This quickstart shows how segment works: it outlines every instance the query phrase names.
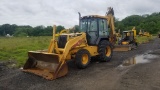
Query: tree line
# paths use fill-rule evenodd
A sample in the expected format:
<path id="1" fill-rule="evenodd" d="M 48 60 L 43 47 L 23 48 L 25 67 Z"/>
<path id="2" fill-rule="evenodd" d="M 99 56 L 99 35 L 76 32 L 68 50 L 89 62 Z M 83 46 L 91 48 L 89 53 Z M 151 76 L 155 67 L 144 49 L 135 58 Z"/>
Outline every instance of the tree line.
<path id="1" fill-rule="evenodd" d="M 48 26 L 46 27 L 41 25 L 39 26 L 33 27 L 28 25 L 24 26 L 19 26 L 15 24 L 9 25 L 11 24 L 2 24 L 4 25 L 0 25 L 0 36 L 4 36 L 8 35 L 13 36 L 52 36 L 53 31 L 53 27 L 52 26 Z M 65 27 L 61 25 L 58 25 L 56 28 L 56 33 L 60 33 L 60 31 L 65 29 Z M 75 25 L 74 28 L 72 28 L 72 31 L 69 32 L 73 32 L 73 30 L 74 29 L 75 32 L 79 30 L 79 26 L 77 25 Z"/>
<path id="2" fill-rule="evenodd" d="M 117 19 L 115 19 L 115 27 L 117 32 L 120 28 L 121 31 L 127 30 L 131 30 L 135 25 L 137 32 L 139 32 L 139 30 L 146 31 L 150 32 L 151 34 L 155 34 L 160 31 L 160 12 L 156 12 L 158 13 L 153 13 L 149 15 L 150 14 L 138 15 L 132 15 L 127 17 L 120 21 Z M 52 32 L 53 28 L 52 26 L 48 26 L 46 27 L 41 25 L 41 26 L 32 27 L 32 26 L 27 25 L 23 26 L 19 26 L 15 24 L 9 25 L 11 24 L 2 24 L 4 25 L 0 25 L 0 36 L 4 36 L 8 34 L 10 35 L 17 36 L 52 36 Z M 56 33 L 58 33 L 62 30 L 66 28 L 65 27 L 61 25 L 58 25 L 56 31 Z M 79 26 L 77 25 L 75 25 L 75 31 L 78 31 L 79 30 Z"/>
<path id="3" fill-rule="evenodd" d="M 40 25 L 42 26 L 38 26 L 34 27 L 28 25 L 24 26 L 19 26 L 15 24 L 9 25 L 11 24 L 2 24 L 4 25 L 0 25 L 0 36 L 4 36 L 8 34 L 10 35 L 17 36 L 51 36 L 52 35 L 53 27 L 51 26 L 47 26 L 47 27 Z M 61 30 L 65 29 L 64 26 L 58 25 L 60 26 L 57 26 L 56 34 L 57 33 L 61 31 Z"/>
<path id="4" fill-rule="evenodd" d="M 155 12 L 157 13 L 153 13 L 149 15 L 150 14 L 138 15 L 132 15 L 127 17 L 120 21 L 116 19 L 115 22 L 116 30 L 120 29 L 122 31 L 126 30 L 130 30 L 135 26 L 138 33 L 141 29 L 142 31 L 146 31 L 152 34 L 158 34 L 156 33 L 160 32 L 160 12 Z"/>

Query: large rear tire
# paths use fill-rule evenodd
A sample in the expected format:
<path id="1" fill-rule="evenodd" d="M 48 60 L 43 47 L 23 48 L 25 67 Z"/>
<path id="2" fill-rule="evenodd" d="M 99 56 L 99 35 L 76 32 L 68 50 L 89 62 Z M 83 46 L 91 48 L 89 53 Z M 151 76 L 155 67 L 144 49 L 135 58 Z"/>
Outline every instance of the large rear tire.
<path id="1" fill-rule="evenodd" d="M 99 60 L 105 62 L 109 62 L 111 60 L 112 56 L 112 48 L 110 42 L 106 40 L 102 40 L 102 42 L 101 40 L 98 46 L 98 50 L 99 56 L 98 55 Z"/>
<path id="2" fill-rule="evenodd" d="M 89 51 L 85 49 L 80 49 L 76 54 L 75 58 L 76 66 L 81 69 L 83 69 L 87 67 L 89 65 L 91 58 Z"/>

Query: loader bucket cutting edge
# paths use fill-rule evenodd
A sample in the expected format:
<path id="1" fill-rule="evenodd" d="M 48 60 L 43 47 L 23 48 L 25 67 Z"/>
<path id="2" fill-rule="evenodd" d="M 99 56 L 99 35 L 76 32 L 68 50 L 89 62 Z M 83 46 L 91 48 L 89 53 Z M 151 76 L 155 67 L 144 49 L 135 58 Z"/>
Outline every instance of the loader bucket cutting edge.
<path id="1" fill-rule="evenodd" d="M 32 73 L 43 77 L 49 80 L 51 80 L 55 79 L 59 77 L 61 77 L 67 74 L 68 70 L 68 66 L 67 65 L 65 61 L 65 63 L 61 63 L 59 59 L 60 59 L 60 56 L 56 54 L 50 54 L 34 52 L 28 52 L 28 57 L 29 57 L 25 64 L 23 68 L 23 71 L 26 72 Z"/>
<path id="2" fill-rule="evenodd" d="M 114 49 L 112 50 L 115 51 L 127 51 L 131 50 L 131 46 L 129 45 L 115 45 Z"/>

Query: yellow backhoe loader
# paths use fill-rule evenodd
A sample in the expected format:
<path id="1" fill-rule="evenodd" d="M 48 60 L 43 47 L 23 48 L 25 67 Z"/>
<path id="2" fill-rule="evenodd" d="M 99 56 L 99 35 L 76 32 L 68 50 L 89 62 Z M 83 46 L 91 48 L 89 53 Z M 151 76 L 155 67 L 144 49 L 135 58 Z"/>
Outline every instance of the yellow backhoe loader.
<path id="1" fill-rule="evenodd" d="M 150 33 L 146 31 L 145 32 L 141 30 L 140 29 L 139 36 L 144 36 L 151 37 Z"/>
<path id="2" fill-rule="evenodd" d="M 118 40 L 118 45 L 115 45 L 114 51 L 128 51 L 137 47 L 138 45 L 136 39 L 136 31 L 134 26 L 133 29 L 128 31 L 123 31 L 122 38 L 119 42 Z"/>
<path id="3" fill-rule="evenodd" d="M 143 36 L 143 31 L 141 29 L 139 32 L 139 36 Z"/>
<path id="4" fill-rule="evenodd" d="M 149 32 L 145 32 L 144 31 L 143 36 L 151 37 L 150 33 Z"/>
<path id="5" fill-rule="evenodd" d="M 50 43 L 49 47 L 47 51 L 40 50 L 36 51 L 29 51 L 28 54 L 28 59 L 25 64 L 23 68 L 23 71 L 36 74 L 37 75 L 41 76 L 49 80 L 52 80 L 63 76 L 67 74 L 68 70 L 68 67 L 66 61 L 69 60 L 74 59 L 77 67 L 82 69 L 87 67 L 90 63 L 91 57 L 95 56 L 98 57 L 99 61 L 102 61 L 107 62 L 111 60 L 112 56 L 112 47 L 111 45 L 115 43 L 115 39 L 114 22 L 113 13 L 109 13 L 105 16 L 94 15 L 84 16 L 82 18 L 80 12 L 79 14 L 79 19 L 80 33 L 67 33 L 61 34 L 58 38 L 58 40 L 55 40 L 55 32 L 56 28 L 54 25 L 53 34 L 53 38 Z M 110 30 L 108 28 L 109 26 Z"/>

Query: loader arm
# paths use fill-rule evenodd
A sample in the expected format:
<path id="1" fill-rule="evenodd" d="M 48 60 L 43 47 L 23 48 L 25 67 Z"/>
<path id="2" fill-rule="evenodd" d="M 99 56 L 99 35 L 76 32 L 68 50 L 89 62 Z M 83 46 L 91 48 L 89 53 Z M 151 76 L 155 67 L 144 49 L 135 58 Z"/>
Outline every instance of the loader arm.
<path id="1" fill-rule="evenodd" d="M 82 35 L 75 37 L 72 39 L 71 39 L 67 42 L 63 51 L 63 55 L 62 56 L 61 61 L 65 61 L 66 58 L 70 50 L 76 46 L 81 44 L 83 40 L 86 40 L 86 34 L 84 33 L 82 33 Z"/>
<path id="2" fill-rule="evenodd" d="M 75 47 L 79 45 L 84 41 L 82 40 L 86 40 L 86 34 L 84 33 L 82 33 L 82 35 L 75 37 L 67 42 L 64 49 L 63 48 L 63 53 L 61 58 L 59 62 L 60 62 L 59 66 L 57 67 L 59 67 L 56 72 L 57 72 L 56 75 L 56 77 L 58 73 L 62 71 L 59 70 L 61 70 L 61 66 L 62 68 L 63 66 L 66 62 L 66 58 L 69 53 L 70 50 Z"/>

